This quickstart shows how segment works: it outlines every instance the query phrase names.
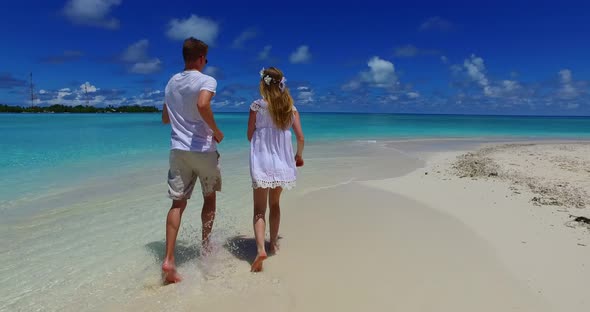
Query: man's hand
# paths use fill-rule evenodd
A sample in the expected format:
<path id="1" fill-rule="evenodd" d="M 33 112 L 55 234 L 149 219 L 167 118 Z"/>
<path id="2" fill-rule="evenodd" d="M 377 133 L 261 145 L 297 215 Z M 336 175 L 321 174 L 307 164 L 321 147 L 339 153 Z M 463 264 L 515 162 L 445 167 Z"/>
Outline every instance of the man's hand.
<path id="1" fill-rule="evenodd" d="M 217 143 L 221 143 L 222 139 L 223 141 L 224 136 L 223 132 L 222 132 L 219 130 L 217 130 L 213 135 L 215 140 Z"/>
<path id="2" fill-rule="evenodd" d="M 197 104 L 197 108 L 203 120 L 209 127 L 209 128 L 213 130 L 213 136 L 216 142 L 219 143 L 223 140 L 224 136 L 223 132 L 220 131 L 217 127 L 211 107 L 210 102 L 214 94 L 215 93 L 207 90 L 201 90 L 198 99 Z"/>

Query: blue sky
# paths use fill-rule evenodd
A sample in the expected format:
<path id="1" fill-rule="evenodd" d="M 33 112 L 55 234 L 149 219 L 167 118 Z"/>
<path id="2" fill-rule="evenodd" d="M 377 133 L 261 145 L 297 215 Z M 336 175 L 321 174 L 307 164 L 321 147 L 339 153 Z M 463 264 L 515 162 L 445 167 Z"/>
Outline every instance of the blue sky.
<path id="1" fill-rule="evenodd" d="M 258 72 L 262 67 L 277 66 L 285 72 L 292 95 L 301 111 L 500 114 L 557 115 L 590 115 L 590 5 L 583 2 L 520 2 L 492 3 L 421 1 L 402 3 L 365 1 L 349 4 L 314 1 L 279 2 L 175 1 L 85 0 L 23 1 L 3 1 L 0 8 L 2 24 L 2 57 L 0 61 L 0 103 L 21 105 L 29 103 L 28 86 L 29 72 L 33 71 L 37 105 L 61 104 L 124 105 L 135 104 L 160 106 L 163 102 L 163 90 L 169 77 L 182 69 L 181 45 L 184 38 L 191 35 L 210 43 L 207 72 L 218 79 L 218 91 L 213 104 L 216 111 L 247 111 L 249 103 L 257 97 Z"/>

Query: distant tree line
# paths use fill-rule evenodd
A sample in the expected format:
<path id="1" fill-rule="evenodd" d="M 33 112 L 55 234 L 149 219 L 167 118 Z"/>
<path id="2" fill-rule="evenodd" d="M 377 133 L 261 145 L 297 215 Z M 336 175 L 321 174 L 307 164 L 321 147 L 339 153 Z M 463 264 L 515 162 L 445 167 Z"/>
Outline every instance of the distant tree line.
<path id="1" fill-rule="evenodd" d="M 0 113 L 153 113 L 161 111 L 157 107 L 151 106 L 142 106 L 138 105 L 126 106 L 117 106 L 97 107 L 84 105 L 70 106 L 55 104 L 57 105 L 45 106 L 38 106 L 26 107 L 16 106 L 0 105 Z"/>

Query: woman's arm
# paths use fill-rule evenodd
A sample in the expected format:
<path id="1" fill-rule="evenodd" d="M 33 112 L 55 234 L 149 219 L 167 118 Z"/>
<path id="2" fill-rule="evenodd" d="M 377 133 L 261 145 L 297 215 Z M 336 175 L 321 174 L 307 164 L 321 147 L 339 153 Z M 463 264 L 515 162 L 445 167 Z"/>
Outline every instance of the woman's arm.
<path id="1" fill-rule="evenodd" d="M 247 135 L 248 141 L 251 141 L 255 130 L 256 118 L 256 111 L 250 110 L 248 124 Z"/>
<path id="2" fill-rule="evenodd" d="M 301 124 L 299 112 L 295 111 L 294 114 L 293 130 L 294 130 L 297 141 L 297 151 L 295 157 L 295 158 L 298 163 L 301 162 L 301 165 L 303 165 L 303 160 L 304 140 L 304 136 Z"/>

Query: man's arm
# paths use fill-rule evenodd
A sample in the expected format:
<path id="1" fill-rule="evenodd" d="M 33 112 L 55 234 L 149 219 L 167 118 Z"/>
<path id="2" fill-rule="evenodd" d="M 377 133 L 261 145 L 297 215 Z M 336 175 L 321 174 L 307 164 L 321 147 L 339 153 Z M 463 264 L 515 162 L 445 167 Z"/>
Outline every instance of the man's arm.
<path id="1" fill-rule="evenodd" d="M 251 141 L 256 127 L 255 128 L 256 120 L 256 111 L 250 110 L 248 123 L 247 134 L 248 141 Z"/>
<path id="2" fill-rule="evenodd" d="M 169 124 L 170 122 L 170 120 L 167 108 L 166 103 L 164 103 L 162 113 L 162 123 L 165 124 Z"/>
<path id="3" fill-rule="evenodd" d="M 213 112 L 210 105 L 212 97 L 215 96 L 213 92 L 206 90 L 201 90 L 198 97 L 197 106 L 199 112 L 202 118 L 213 131 L 215 139 L 219 144 L 222 141 L 224 136 L 217 126 L 214 117 Z"/>

